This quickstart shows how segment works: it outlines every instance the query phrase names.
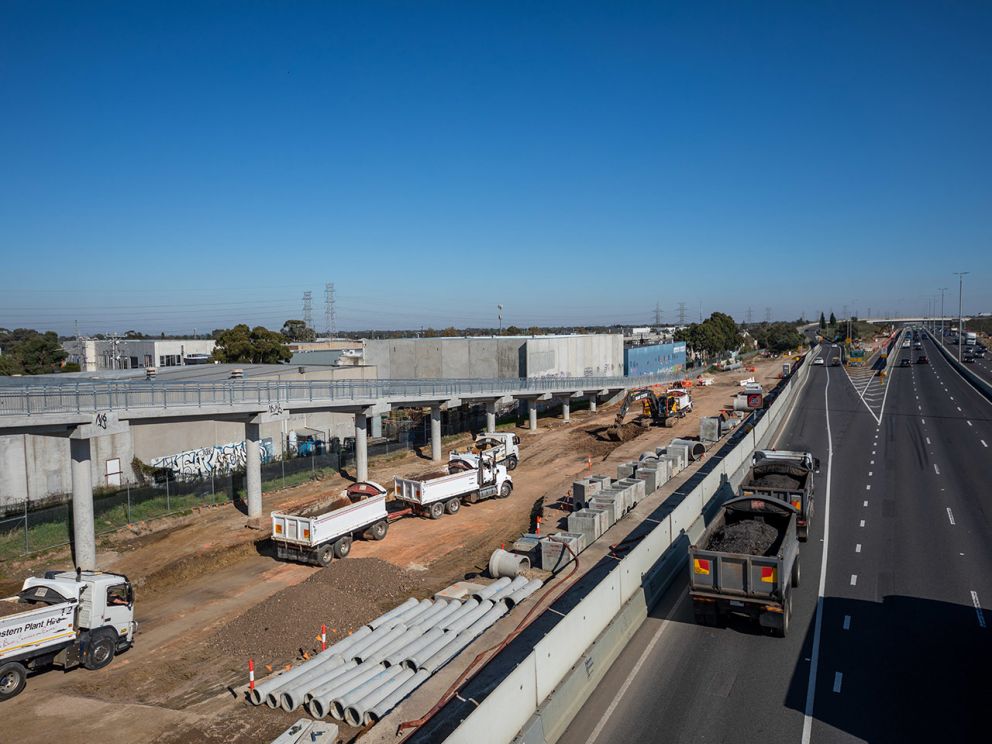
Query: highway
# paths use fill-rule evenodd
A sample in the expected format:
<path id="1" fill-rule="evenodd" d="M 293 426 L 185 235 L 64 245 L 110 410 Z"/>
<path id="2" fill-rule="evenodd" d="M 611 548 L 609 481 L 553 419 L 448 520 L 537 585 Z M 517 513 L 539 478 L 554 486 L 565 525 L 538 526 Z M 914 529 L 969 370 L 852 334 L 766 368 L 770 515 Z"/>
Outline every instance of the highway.
<path id="1" fill-rule="evenodd" d="M 976 357 L 973 362 L 967 364 L 968 368 L 986 381 L 992 384 L 992 353 L 987 352 L 984 357 L 980 358 Z M 947 339 L 943 339 L 944 346 L 950 354 L 957 358 L 959 346 L 948 343 Z M 939 338 L 939 328 L 933 333 L 934 337 Z M 961 349 L 962 359 L 964 358 L 964 352 L 968 347 L 966 346 Z"/>
<path id="2" fill-rule="evenodd" d="M 986 609 L 992 599 L 992 493 L 985 483 L 992 474 L 992 405 L 971 388 L 936 351 L 929 349 L 930 364 L 894 368 L 880 403 L 864 400 L 842 367 L 815 367 L 777 447 L 810 450 L 822 461 L 816 480 L 816 516 L 810 541 L 802 545 L 802 582 L 794 597 L 793 629 L 785 640 L 772 638 L 741 622 L 722 629 L 695 626 L 684 577 L 676 581 L 628 645 L 560 741 L 570 744 L 606 744 L 610 742 L 855 742 L 959 741 L 965 737 L 988 738 L 984 713 L 992 683 L 984 666 L 992 655 L 992 614 Z"/>

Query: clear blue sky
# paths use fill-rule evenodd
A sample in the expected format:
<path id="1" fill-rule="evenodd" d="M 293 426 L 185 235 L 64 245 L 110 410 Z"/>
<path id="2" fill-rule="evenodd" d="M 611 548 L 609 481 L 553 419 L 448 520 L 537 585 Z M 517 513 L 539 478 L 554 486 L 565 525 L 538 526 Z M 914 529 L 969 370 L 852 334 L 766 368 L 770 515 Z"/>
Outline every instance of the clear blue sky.
<path id="1" fill-rule="evenodd" d="M 955 271 L 968 270 L 965 309 L 992 311 L 992 3 L 889 2 L 536 3 L 532 2 L 15 2 L 0 4 L 0 326 L 95 330 L 204 331 L 242 321 L 273 326 L 301 314 L 301 292 L 312 289 L 317 326 L 323 326 L 323 283 L 336 283 L 339 328 L 495 325 L 497 303 L 505 304 L 504 324 L 650 322 L 657 301 L 669 321 L 684 301 L 691 317 L 714 310 L 786 318 L 828 310 L 920 312 L 940 286 L 957 302 Z"/>

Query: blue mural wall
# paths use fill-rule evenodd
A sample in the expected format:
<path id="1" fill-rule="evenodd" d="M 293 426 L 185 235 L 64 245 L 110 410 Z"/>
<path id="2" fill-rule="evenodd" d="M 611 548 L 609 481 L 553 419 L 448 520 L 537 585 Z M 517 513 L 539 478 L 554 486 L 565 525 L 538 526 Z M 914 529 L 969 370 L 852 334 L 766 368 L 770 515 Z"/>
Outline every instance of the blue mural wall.
<path id="1" fill-rule="evenodd" d="M 681 376 L 685 369 L 686 357 L 686 345 L 684 342 L 629 347 L 624 349 L 624 374 L 633 377 L 659 373 L 670 375 L 673 379 Z"/>

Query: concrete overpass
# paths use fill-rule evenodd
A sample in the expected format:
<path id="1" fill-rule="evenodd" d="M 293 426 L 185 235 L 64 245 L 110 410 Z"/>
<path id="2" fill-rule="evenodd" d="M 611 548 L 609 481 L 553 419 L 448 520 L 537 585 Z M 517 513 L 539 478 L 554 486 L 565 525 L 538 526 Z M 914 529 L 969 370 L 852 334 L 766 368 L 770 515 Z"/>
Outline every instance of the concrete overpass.
<path id="1" fill-rule="evenodd" d="M 132 421 L 176 422 L 190 420 L 238 421 L 244 423 L 246 448 L 246 496 L 249 519 L 259 518 L 262 514 L 260 425 L 289 418 L 291 412 L 325 411 L 354 415 L 356 474 L 358 480 L 368 479 L 368 417 L 403 407 L 431 408 L 431 459 L 441 460 L 441 409 L 468 403 L 485 403 L 488 429 L 495 430 L 497 404 L 516 400 L 527 406 L 530 429 L 537 429 L 537 400 L 561 400 L 564 420 L 569 420 L 571 399 L 587 398 L 593 411 L 599 398 L 613 395 L 631 387 L 668 381 L 671 377 L 650 375 L 635 377 L 401 380 L 255 381 L 181 382 L 154 380 L 64 382 L 10 377 L 0 387 L 0 433 L 21 433 L 68 438 L 71 464 L 74 553 L 77 567 L 96 568 L 90 443 L 93 438 L 126 433 Z"/>

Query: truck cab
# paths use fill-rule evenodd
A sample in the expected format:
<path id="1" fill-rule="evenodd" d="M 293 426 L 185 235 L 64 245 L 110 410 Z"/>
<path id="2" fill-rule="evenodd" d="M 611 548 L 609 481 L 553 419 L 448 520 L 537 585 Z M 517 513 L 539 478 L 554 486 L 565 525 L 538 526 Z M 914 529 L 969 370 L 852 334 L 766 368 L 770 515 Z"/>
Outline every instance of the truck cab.
<path id="1" fill-rule="evenodd" d="M 466 455 L 480 456 L 489 454 L 495 462 L 503 463 L 510 472 L 515 469 L 519 462 L 519 449 L 520 439 L 517 434 L 506 432 L 484 432 L 477 436 L 470 450 L 465 452 L 453 451 L 449 454 L 449 460 L 454 461 L 460 459 L 464 459 Z"/>

